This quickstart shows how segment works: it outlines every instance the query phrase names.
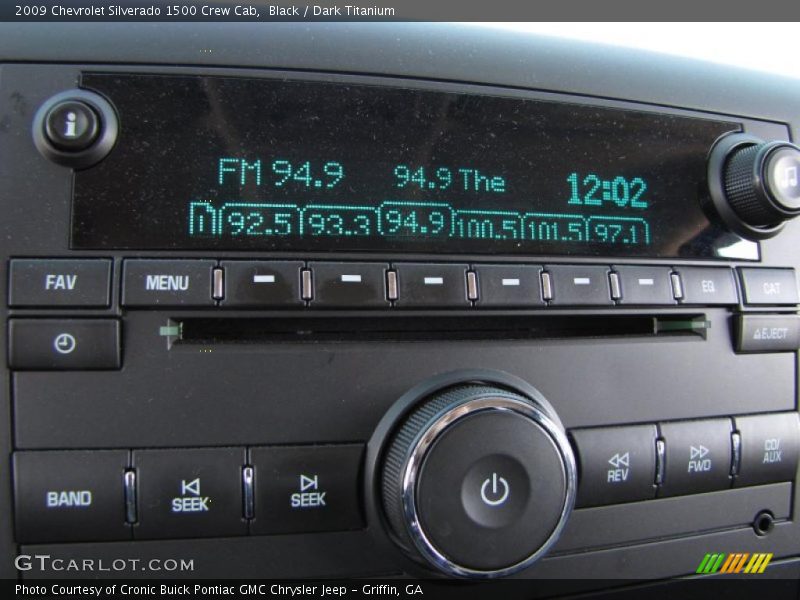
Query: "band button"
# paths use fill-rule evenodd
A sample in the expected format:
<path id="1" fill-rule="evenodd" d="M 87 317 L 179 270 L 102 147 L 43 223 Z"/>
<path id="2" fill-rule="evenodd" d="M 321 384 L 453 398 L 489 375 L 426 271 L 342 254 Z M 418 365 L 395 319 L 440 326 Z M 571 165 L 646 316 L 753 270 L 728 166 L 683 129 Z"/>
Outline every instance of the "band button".
<path id="1" fill-rule="evenodd" d="M 123 478 L 128 459 L 128 451 L 25 451 L 13 453 L 13 464 L 16 529 L 16 539 L 20 543 L 98 541 L 131 539 L 131 530 L 126 524 Z"/>

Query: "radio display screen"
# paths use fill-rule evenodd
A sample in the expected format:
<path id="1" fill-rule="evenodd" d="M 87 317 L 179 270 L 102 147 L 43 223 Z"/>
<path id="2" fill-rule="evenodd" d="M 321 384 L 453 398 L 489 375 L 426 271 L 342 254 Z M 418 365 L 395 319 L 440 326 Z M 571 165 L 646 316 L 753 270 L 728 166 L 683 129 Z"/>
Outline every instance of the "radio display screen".
<path id="1" fill-rule="evenodd" d="M 710 222 L 698 202 L 709 148 L 721 134 L 741 129 L 738 123 L 666 114 L 512 97 L 341 83 L 255 78 L 86 73 L 81 84 L 104 95 L 115 105 L 121 126 L 118 140 L 110 155 L 97 166 L 75 173 L 71 245 L 77 249 L 120 249 L 385 252 L 712 258 L 759 258 L 757 245 L 743 241 Z"/>

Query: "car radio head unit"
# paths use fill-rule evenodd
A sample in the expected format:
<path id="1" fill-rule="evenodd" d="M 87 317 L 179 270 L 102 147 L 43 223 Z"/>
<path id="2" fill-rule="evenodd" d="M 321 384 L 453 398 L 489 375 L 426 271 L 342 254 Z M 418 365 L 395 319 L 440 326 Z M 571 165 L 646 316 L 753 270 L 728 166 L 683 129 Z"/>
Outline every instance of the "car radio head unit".
<path id="1" fill-rule="evenodd" d="M 111 100 L 123 124 L 113 153 L 100 164 L 76 174 L 72 229 L 73 249 L 209 249 L 283 251 L 335 251 L 655 257 L 757 259 L 759 251 L 708 220 L 697 199 L 709 149 L 718 138 L 741 128 L 731 121 L 484 94 L 462 94 L 406 88 L 292 80 L 89 73 L 82 84 Z"/>
<path id="2" fill-rule="evenodd" d="M 797 238 L 800 224 L 800 152 L 781 118 L 655 97 L 641 102 L 521 87 L 291 70 L 24 63 L 0 67 L 0 173 L 8 199 L 0 226 L 0 273 L 8 294 L 3 311 L 11 456 L 14 540 L 27 553 L 176 554 L 219 565 L 202 576 L 339 576 L 413 574 L 490 578 L 512 575 L 569 579 L 577 572 L 603 587 L 602 577 L 668 577 L 692 573 L 708 551 L 773 552 L 777 561 L 798 554 L 800 423 L 797 412 L 797 352 L 800 340 Z"/>

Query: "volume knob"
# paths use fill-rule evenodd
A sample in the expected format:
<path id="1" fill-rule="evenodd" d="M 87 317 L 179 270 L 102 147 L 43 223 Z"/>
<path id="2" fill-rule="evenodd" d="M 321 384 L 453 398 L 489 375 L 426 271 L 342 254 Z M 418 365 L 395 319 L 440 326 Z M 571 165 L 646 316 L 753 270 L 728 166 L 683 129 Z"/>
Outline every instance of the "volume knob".
<path id="1" fill-rule="evenodd" d="M 762 239 L 774 236 L 781 230 L 784 222 L 800 214 L 800 148 L 788 142 L 778 141 L 765 142 L 741 133 L 724 137 L 712 151 L 709 162 L 709 183 L 712 199 L 719 214 L 731 230 L 749 239 Z"/>

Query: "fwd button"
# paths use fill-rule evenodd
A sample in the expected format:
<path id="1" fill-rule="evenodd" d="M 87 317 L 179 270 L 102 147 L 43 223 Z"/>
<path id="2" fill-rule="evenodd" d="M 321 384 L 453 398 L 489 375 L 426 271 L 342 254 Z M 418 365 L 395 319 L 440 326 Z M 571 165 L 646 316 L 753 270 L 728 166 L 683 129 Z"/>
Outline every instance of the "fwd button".
<path id="1" fill-rule="evenodd" d="M 325 445 L 323 446 L 267 447 L 250 449 L 250 457 L 255 473 L 255 493 L 254 520 L 251 525 L 253 534 L 264 534 L 348 530 L 362 528 L 363 522 L 359 506 L 359 478 L 363 449 L 362 445 Z"/>
<path id="2" fill-rule="evenodd" d="M 732 430 L 730 419 L 709 420 L 663 423 L 659 426 L 664 439 L 666 451 L 666 467 L 662 484 L 659 490 L 659 496 L 670 496 L 727 489 L 731 486 L 732 446 L 731 436 Z"/>

